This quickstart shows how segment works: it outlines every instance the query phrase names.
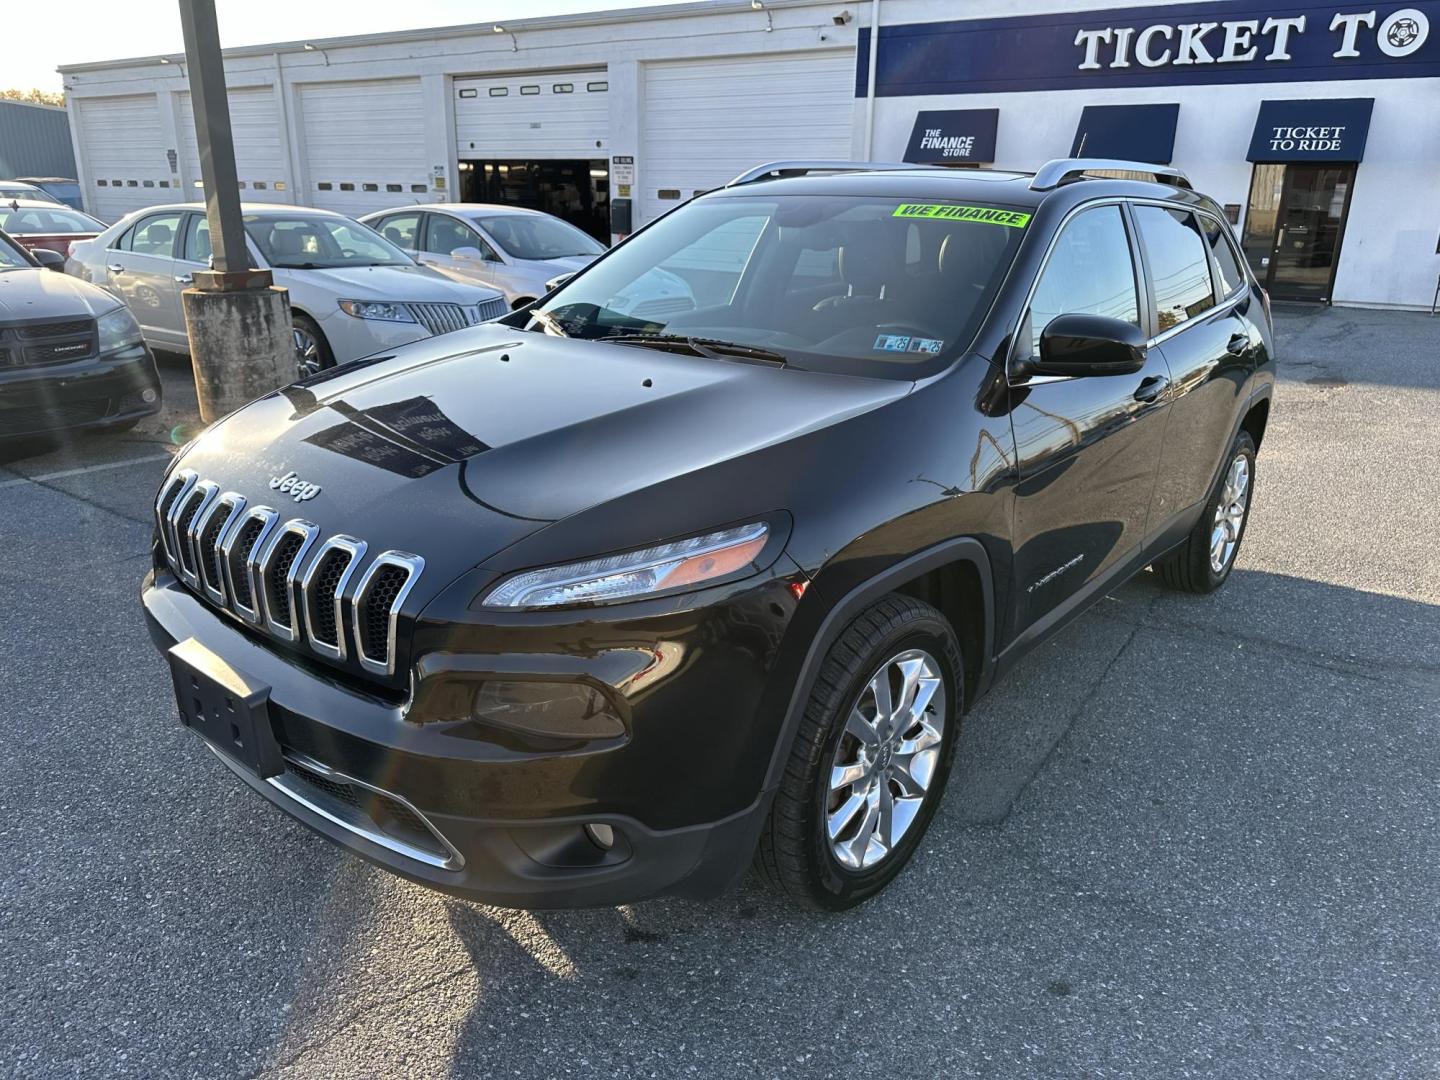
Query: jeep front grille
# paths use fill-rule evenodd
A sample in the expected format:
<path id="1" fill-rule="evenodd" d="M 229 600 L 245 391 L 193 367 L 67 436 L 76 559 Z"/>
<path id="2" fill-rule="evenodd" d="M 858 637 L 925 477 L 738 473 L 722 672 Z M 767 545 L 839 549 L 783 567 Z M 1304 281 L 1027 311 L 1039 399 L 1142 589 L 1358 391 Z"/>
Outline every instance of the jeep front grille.
<path id="1" fill-rule="evenodd" d="M 299 518 L 283 520 L 273 507 L 249 505 L 244 496 L 198 478 L 194 470 L 178 470 L 168 479 L 157 497 L 155 508 L 165 560 L 181 580 L 213 604 L 226 609 L 279 640 L 304 645 L 317 654 L 341 662 L 352 656 L 368 672 L 389 677 L 396 672 L 396 642 L 400 613 L 424 566 L 422 557 L 399 551 L 383 551 L 367 563 L 367 542 L 344 534 L 322 539 L 318 525 Z"/>

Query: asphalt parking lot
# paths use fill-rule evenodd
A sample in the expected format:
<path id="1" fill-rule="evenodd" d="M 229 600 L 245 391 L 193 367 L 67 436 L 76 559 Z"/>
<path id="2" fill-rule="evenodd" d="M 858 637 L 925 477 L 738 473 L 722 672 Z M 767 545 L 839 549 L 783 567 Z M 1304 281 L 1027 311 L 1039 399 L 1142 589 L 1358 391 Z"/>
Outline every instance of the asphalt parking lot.
<path id="1" fill-rule="evenodd" d="M 261 803 L 177 725 L 165 666 L 145 635 L 135 593 L 148 556 L 149 506 L 168 448 L 196 422 L 186 366 L 166 360 L 167 414 L 135 431 L 0 460 L 0 598 L 6 617 L 0 655 L 0 1071 L 9 1076 L 276 1077 L 480 1076 L 1413 1077 L 1440 1069 L 1440 745 L 1440 317 L 1336 309 L 1281 315 L 1281 387 L 1260 462 L 1248 540 L 1228 587 L 1205 600 L 1164 592 L 1144 574 L 1033 655 L 967 718 L 956 775 L 920 858 L 882 898 L 843 916 L 796 914 L 753 882 L 713 904 L 661 900 L 617 909 L 537 914 L 494 910 L 438 896 L 369 868 Z"/>

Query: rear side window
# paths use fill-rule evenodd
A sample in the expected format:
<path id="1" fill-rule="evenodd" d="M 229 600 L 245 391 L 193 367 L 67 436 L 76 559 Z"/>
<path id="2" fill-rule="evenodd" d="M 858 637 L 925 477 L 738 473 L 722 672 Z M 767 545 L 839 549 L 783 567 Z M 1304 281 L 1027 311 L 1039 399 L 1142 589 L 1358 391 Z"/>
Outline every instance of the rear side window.
<path id="1" fill-rule="evenodd" d="M 420 217 L 419 212 L 413 212 L 387 216 L 374 224 L 373 227 L 395 246 L 408 251 L 415 251 L 418 247 L 418 241 Z"/>
<path id="2" fill-rule="evenodd" d="M 1133 207 L 1148 261 L 1154 289 L 1158 333 L 1162 333 L 1206 311 L 1215 305 L 1209 266 L 1208 245 L 1200 230 L 1194 215 L 1187 211 L 1149 205 Z"/>
<path id="3" fill-rule="evenodd" d="M 1061 232 L 1037 284 L 1031 307 L 1031 352 L 1038 350 L 1041 332 L 1050 321 L 1060 314 L 1080 313 L 1107 316 L 1140 326 L 1137 281 L 1130 245 L 1120 207 L 1112 205 L 1084 211 L 1068 223 Z"/>
<path id="4" fill-rule="evenodd" d="M 188 221 L 184 238 L 182 258 L 187 261 L 208 264 L 212 255 L 212 248 L 207 215 L 195 214 Z"/>
<path id="5" fill-rule="evenodd" d="M 180 226 L 181 214 L 177 212 L 148 217 L 137 223 L 126 236 L 121 245 L 124 249 L 138 253 L 168 258 L 173 256 L 175 236 Z"/>
<path id="6" fill-rule="evenodd" d="M 1212 218 L 1202 217 L 1201 221 L 1206 241 L 1214 257 L 1222 298 L 1228 298 L 1240 289 L 1245 283 L 1245 278 L 1233 245 L 1224 234 L 1229 231 L 1227 226 Z"/>

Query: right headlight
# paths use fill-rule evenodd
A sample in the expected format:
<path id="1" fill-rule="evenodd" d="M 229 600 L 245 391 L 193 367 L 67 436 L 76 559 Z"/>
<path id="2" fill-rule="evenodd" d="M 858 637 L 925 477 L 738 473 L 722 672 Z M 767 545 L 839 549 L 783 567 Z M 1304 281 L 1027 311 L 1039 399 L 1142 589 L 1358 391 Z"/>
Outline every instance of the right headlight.
<path id="1" fill-rule="evenodd" d="M 339 300 L 339 307 L 347 314 L 356 318 L 369 320 L 412 323 L 416 321 L 404 303 L 388 301 Z"/>
<path id="2" fill-rule="evenodd" d="M 493 608 L 542 608 L 633 599 L 704 583 L 737 573 L 754 564 L 769 538 L 769 526 L 762 521 L 626 553 L 523 572 L 504 581 L 484 597 L 483 606 Z"/>
<path id="3" fill-rule="evenodd" d="M 140 326 L 127 307 L 122 306 L 111 311 L 100 317 L 97 322 L 98 342 L 99 352 L 104 353 L 135 345 L 143 341 L 143 336 Z"/>

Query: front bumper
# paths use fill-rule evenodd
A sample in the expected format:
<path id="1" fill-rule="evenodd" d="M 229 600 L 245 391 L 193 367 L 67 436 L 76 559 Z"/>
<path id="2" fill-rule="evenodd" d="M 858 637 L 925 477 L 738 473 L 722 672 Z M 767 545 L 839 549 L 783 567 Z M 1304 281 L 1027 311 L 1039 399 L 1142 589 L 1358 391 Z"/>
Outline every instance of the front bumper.
<path id="1" fill-rule="evenodd" d="M 152 355 L 144 345 L 137 345 L 110 354 L 60 364 L 0 370 L 0 437 L 23 437 L 73 429 L 111 426 L 156 413 L 161 409 L 161 385 Z M 146 390 L 154 395 L 150 402 L 142 400 Z"/>
<path id="2" fill-rule="evenodd" d="M 551 677 L 558 670 L 615 686 L 616 650 L 604 647 L 611 632 L 634 648 L 644 620 L 617 618 L 610 626 L 588 623 L 581 647 L 568 648 L 561 634 L 551 655 L 530 653 L 522 632 L 511 655 L 430 652 L 420 658 L 413 697 L 384 696 L 322 667 L 292 658 L 209 608 L 162 569 L 146 577 L 142 598 L 151 635 L 162 651 L 192 639 L 269 692 L 269 718 L 286 759 L 286 772 L 266 780 L 220 753 L 221 760 L 262 796 L 328 839 L 402 876 L 449 893 L 506 907 L 552 908 L 619 904 L 662 894 L 707 898 L 728 888 L 748 866 L 770 800 L 762 782 L 780 724 L 775 661 L 793 600 L 783 577 L 756 584 L 719 610 L 670 612 L 656 624 L 658 675 L 642 689 L 632 673 L 620 675 L 637 689 L 626 701 L 628 737 L 599 745 L 540 748 L 523 740 L 489 739 L 468 724 L 426 721 L 416 714 L 433 695 L 425 686 L 486 671 L 527 669 Z M 604 850 L 586 833 L 586 824 L 613 828 L 615 845 Z M 718 626 L 744 627 L 733 649 L 713 641 Z M 770 628 L 756 625 L 760 610 L 775 620 Z"/>

